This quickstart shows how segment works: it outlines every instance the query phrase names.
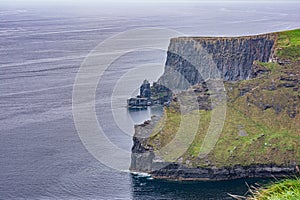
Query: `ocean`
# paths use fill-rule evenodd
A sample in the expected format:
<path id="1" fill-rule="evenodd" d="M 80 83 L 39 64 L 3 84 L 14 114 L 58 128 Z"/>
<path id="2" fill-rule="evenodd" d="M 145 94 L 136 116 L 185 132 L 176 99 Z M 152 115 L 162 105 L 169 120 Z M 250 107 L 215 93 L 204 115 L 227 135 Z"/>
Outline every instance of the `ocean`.
<path id="1" fill-rule="evenodd" d="M 78 1 L 61 3 L 57 1 L 44 3 L 36 1 L 29 3 L 22 1 L 1 1 L 0 7 L 0 200 L 39 199 L 45 200 L 60 199 L 111 200 L 130 199 L 143 200 L 160 199 L 181 200 L 232 199 L 227 193 L 243 195 L 248 191 L 246 182 L 251 185 L 266 180 L 248 179 L 214 182 L 186 182 L 155 180 L 144 174 L 130 174 L 127 167 L 130 163 L 130 151 L 132 143 L 133 126 L 149 119 L 152 114 L 160 115 L 162 111 L 160 107 L 137 112 L 129 112 L 126 108 L 126 99 L 137 94 L 140 85 L 145 78 L 152 82 L 158 79 L 163 72 L 167 49 L 153 49 L 143 48 L 122 52 L 101 74 L 91 73 L 84 78 L 96 77 L 96 84 L 94 108 L 94 116 L 106 141 L 111 142 L 108 146 L 96 138 L 84 139 L 88 133 L 81 132 L 75 119 L 77 115 L 86 114 L 84 109 L 74 113 L 74 90 L 80 70 L 93 51 L 98 46 L 128 33 L 133 30 L 166 30 L 188 36 L 227 36 L 248 35 L 300 28 L 300 2 L 242 3 L 233 2 L 213 3 L 191 1 L 187 3 L 173 2 L 156 3 L 150 2 L 138 3 L 112 2 Z M 135 38 L 123 37 L 123 45 L 134 44 Z M 112 49 L 101 49 L 107 53 L 107 57 L 119 49 L 112 44 Z M 115 163 L 120 155 L 125 155 L 121 166 Z M 111 150 L 111 145 L 121 153 L 115 156 Z M 170 38 L 162 38 L 167 45 Z M 161 35 L 152 34 L 153 40 Z M 79 121 L 89 126 L 89 121 Z M 85 81 L 78 83 L 85 85 Z"/>

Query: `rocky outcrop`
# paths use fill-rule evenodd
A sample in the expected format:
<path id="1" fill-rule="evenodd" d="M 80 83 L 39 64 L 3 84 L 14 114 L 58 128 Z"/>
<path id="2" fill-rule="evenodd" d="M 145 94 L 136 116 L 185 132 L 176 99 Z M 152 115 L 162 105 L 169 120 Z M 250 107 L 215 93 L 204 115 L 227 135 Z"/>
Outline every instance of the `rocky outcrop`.
<path id="1" fill-rule="evenodd" d="M 243 166 L 239 166 L 218 168 L 214 167 L 210 168 L 205 168 L 201 167 L 195 168 L 190 168 L 186 166 L 177 163 L 173 163 L 157 171 L 151 172 L 151 175 L 155 178 L 165 179 L 180 180 L 227 180 L 243 178 L 262 178 L 275 176 L 278 177 L 283 177 L 287 176 L 296 172 L 296 168 L 292 165 L 288 167 L 272 165 L 261 165 Z"/>
<path id="2" fill-rule="evenodd" d="M 133 137 L 133 146 L 131 152 L 132 152 L 131 157 L 131 164 L 130 169 L 131 171 L 142 172 L 148 172 L 152 171 L 153 165 L 153 160 L 155 156 L 153 150 L 152 146 L 147 145 L 147 139 L 150 135 L 154 129 L 156 125 L 159 120 L 159 117 L 155 116 L 151 116 L 151 120 L 147 121 L 140 125 L 135 125 L 135 133 Z"/>

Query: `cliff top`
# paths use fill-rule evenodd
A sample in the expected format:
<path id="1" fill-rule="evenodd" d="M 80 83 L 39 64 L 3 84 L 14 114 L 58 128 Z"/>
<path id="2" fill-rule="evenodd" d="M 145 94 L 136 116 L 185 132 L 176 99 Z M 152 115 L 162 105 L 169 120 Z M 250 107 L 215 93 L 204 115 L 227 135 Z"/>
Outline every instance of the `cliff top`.
<path id="1" fill-rule="evenodd" d="M 211 36 L 186 36 L 174 38 L 171 38 L 171 42 L 173 42 L 181 40 L 232 40 L 247 39 L 264 38 L 273 38 L 277 35 L 274 33 L 270 33 L 266 34 L 253 35 L 245 36 Z"/>
<path id="2" fill-rule="evenodd" d="M 237 36 L 200 36 L 185 36 L 181 37 L 171 38 L 171 43 L 172 41 L 185 40 L 221 40 L 225 40 L 242 39 L 252 39 L 256 38 L 267 37 L 273 38 L 277 35 L 284 34 L 290 35 L 288 34 L 294 34 L 298 32 L 300 32 L 300 29 L 293 29 L 295 30 L 290 30 L 281 32 L 265 33 L 255 35 Z"/>

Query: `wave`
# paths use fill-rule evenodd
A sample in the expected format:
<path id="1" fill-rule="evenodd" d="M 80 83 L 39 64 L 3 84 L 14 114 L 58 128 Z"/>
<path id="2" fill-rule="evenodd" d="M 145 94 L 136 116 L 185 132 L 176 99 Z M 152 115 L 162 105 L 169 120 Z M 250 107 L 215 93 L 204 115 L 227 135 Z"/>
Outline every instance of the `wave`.
<path id="1" fill-rule="evenodd" d="M 143 172 L 131 172 L 132 175 L 139 177 L 151 177 L 151 174 Z"/>
<path id="2" fill-rule="evenodd" d="M 28 65 L 37 64 L 48 63 L 60 61 L 69 60 L 74 60 L 78 59 L 82 60 L 88 56 L 88 54 L 84 54 L 84 55 L 64 56 L 63 57 L 49 58 L 45 58 L 41 59 L 29 60 L 24 62 L 18 63 L 12 63 L 2 64 L 1 63 L 0 68 L 13 67 Z M 101 53 L 103 52 L 96 52 L 92 55 L 94 56 L 111 55 L 113 55 L 118 53 L 122 53 L 125 51 L 120 50 L 119 51 L 107 52 Z"/>
<path id="3" fill-rule="evenodd" d="M 86 57 L 82 55 L 77 55 L 79 56 L 67 56 L 55 58 L 47 58 L 43 59 L 31 60 L 19 63 L 15 63 L 5 64 L 1 65 L 0 68 L 11 67 L 22 66 L 26 65 L 39 64 L 51 62 L 61 61 L 65 60 L 82 59 Z"/>

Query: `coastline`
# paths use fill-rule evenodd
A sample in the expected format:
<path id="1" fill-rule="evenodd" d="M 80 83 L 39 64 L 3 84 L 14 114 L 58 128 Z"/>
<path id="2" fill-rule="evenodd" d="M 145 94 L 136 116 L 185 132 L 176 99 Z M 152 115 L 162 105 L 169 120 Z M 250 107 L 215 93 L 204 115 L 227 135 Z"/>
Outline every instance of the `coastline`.
<path id="1" fill-rule="evenodd" d="M 297 174 L 297 165 L 295 164 L 283 166 L 279 166 L 275 164 L 254 164 L 247 166 L 240 165 L 219 167 L 214 166 L 204 167 L 191 167 L 179 162 L 170 163 L 155 159 L 155 154 L 153 148 L 152 148 L 146 144 L 146 137 L 154 129 L 160 118 L 156 116 L 152 116 L 152 119 L 140 125 L 136 125 L 136 130 L 134 138 L 134 145 L 132 149 L 132 161 L 130 169 L 131 173 L 136 173 L 150 176 L 155 179 L 161 179 L 177 181 L 216 181 L 231 180 L 245 178 L 280 178 L 287 177 L 294 174 Z M 147 132 L 142 131 L 147 129 Z"/>
<path id="2" fill-rule="evenodd" d="M 173 126 L 179 126 L 180 122 L 176 123 L 176 116 L 180 116 L 180 105 L 177 100 L 178 91 L 173 97 L 170 106 L 164 110 L 172 117 L 172 122 L 161 122 L 165 120 L 154 116 L 143 124 L 135 126 L 130 169 L 132 171 L 148 173 L 154 178 L 158 179 L 200 181 L 228 180 L 244 178 L 260 178 L 283 177 L 296 174 L 296 169 L 299 163 L 298 141 L 297 137 L 299 116 L 297 95 L 299 78 L 298 70 L 299 64 L 297 53 L 294 61 L 287 52 L 292 51 L 294 43 L 285 44 L 285 35 L 290 35 L 297 38 L 299 29 L 280 33 L 272 33 L 253 36 L 230 37 L 186 37 L 172 38 L 169 47 L 165 72 L 157 82 L 163 85 L 172 75 L 170 68 L 178 72 L 187 79 L 194 88 L 186 88 L 181 79 L 174 79 L 173 86 L 180 89 L 186 95 L 190 90 L 196 94 L 199 106 L 199 110 L 203 110 L 204 118 L 209 116 L 213 106 L 207 103 L 212 97 L 203 82 L 207 77 L 211 77 L 212 69 L 207 69 L 206 62 L 200 64 L 209 56 L 203 55 L 208 53 L 218 69 L 223 72 L 222 76 L 227 94 L 228 109 L 227 120 L 234 125 L 223 131 L 223 141 L 209 154 L 202 158 L 194 158 L 200 154 L 191 149 L 176 160 L 169 161 L 158 153 L 171 139 L 177 131 Z M 169 129 L 159 128 L 160 123 L 171 123 Z M 274 98 L 281 95 L 289 98 L 274 102 Z M 290 98 L 294 99 L 293 104 L 289 105 Z M 261 127 L 265 127 L 266 132 L 261 132 Z M 288 143 L 281 143 L 283 137 Z M 182 56 L 186 57 L 190 62 L 185 61 Z M 229 130 L 235 134 L 227 135 Z M 276 131 L 272 126 L 279 127 Z M 278 80 L 278 83 L 274 83 L 274 79 Z M 249 112 L 249 105 L 253 111 Z M 290 123 L 285 122 L 287 117 Z M 256 92 L 256 88 L 262 88 Z M 238 116 L 236 119 L 231 116 Z M 202 127 L 203 131 L 208 130 Z M 197 71 L 202 73 L 197 75 Z"/>

